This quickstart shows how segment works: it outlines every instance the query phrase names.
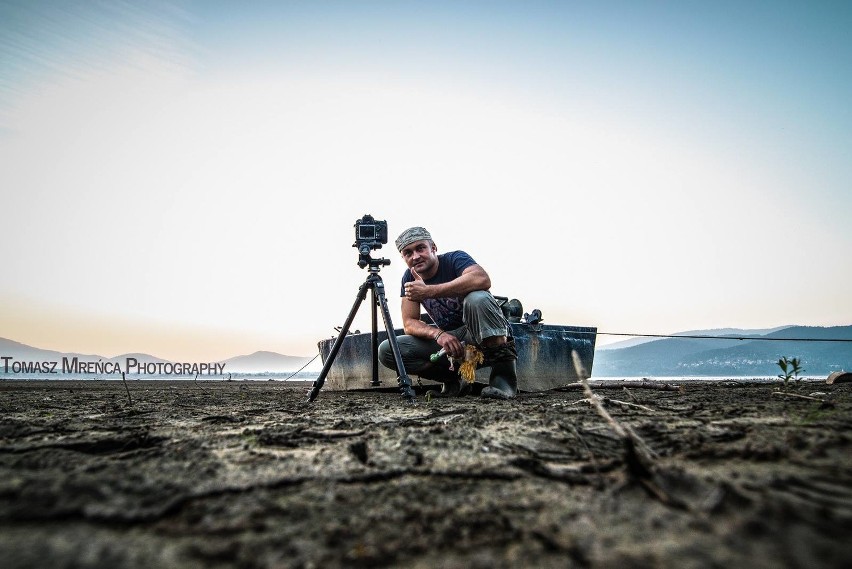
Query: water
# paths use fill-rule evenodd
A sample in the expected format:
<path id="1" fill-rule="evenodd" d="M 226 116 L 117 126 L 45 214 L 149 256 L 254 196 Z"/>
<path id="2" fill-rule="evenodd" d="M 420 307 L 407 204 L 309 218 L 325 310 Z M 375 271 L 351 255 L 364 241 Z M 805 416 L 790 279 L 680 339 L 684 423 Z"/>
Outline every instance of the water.
<path id="1" fill-rule="evenodd" d="M 684 376 L 679 376 L 592 376 L 589 381 L 653 381 L 664 382 L 705 381 L 709 382 L 730 381 L 761 383 L 772 383 L 782 381 L 776 376 L 737 376 L 733 375 L 717 376 Z M 814 376 L 807 375 L 799 377 L 801 381 L 816 382 L 824 382 L 828 376 Z"/>
<path id="2" fill-rule="evenodd" d="M 126 380 L 130 382 L 144 380 L 195 381 L 252 381 L 314 381 L 318 376 L 320 372 L 309 372 L 304 371 L 297 373 L 269 373 L 265 374 L 253 373 L 234 373 L 222 375 L 199 375 L 197 378 L 193 375 L 140 374 L 126 375 Z M 79 381 L 83 380 L 102 381 L 113 381 L 122 379 L 120 374 L 87 375 L 83 374 L 66 374 L 58 373 L 54 374 L 10 373 L 0 373 L 0 381 L 33 380 L 51 380 L 64 381 L 68 380 Z"/>
<path id="3" fill-rule="evenodd" d="M 633 382 L 648 381 L 665 383 L 695 381 L 710 382 L 732 381 L 758 383 L 773 383 L 781 381 L 777 376 L 737 376 L 733 375 L 717 376 L 592 376 L 589 381 L 629 381 Z M 199 376 L 197 380 L 204 381 L 313 381 L 319 377 L 319 371 L 302 371 L 298 373 L 234 373 L 222 375 Z M 22 374 L 0 373 L 0 381 L 29 380 L 72 380 L 76 381 L 85 380 L 101 381 L 108 380 L 121 380 L 121 375 L 114 375 L 86 376 L 78 374 Z M 173 375 L 127 375 L 127 381 L 152 380 L 191 381 L 196 380 L 195 376 Z M 800 381 L 813 382 L 825 382 L 827 376 L 806 375 L 802 377 Z"/>

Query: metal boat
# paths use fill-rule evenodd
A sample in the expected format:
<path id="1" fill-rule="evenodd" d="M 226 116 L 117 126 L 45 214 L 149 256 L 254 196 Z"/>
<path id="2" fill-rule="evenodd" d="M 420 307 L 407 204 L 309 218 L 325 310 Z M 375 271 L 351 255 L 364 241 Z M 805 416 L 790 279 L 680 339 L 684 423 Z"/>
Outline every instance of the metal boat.
<path id="1" fill-rule="evenodd" d="M 509 301 L 504 297 L 497 297 L 508 316 L 511 335 L 514 337 L 518 354 L 518 387 L 521 392 L 541 392 L 565 386 L 580 380 L 574 365 L 572 351 L 576 351 L 587 375 L 591 377 L 597 328 L 546 324 L 541 321 L 541 312 L 535 309 L 532 316 L 525 314 L 521 318 L 516 314 L 520 303 L 515 300 Z M 325 389 L 336 390 L 354 390 L 397 387 L 397 373 L 373 361 L 373 333 L 378 344 L 387 338 L 387 331 L 381 330 L 373 332 L 349 334 L 344 338 L 325 379 Z M 336 338 L 330 338 L 317 343 L 324 364 L 329 356 Z M 484 367 L 476 371 L 475 382 L 487 385 L 490 368 Z M 408 370 L 413 382 L 432 385 L 437 383 L 420 377 Z M 397 335 L 403 334 L 403 329 L 394 329 Z M 378 378 L 374 382 L 374 370 Z"/>

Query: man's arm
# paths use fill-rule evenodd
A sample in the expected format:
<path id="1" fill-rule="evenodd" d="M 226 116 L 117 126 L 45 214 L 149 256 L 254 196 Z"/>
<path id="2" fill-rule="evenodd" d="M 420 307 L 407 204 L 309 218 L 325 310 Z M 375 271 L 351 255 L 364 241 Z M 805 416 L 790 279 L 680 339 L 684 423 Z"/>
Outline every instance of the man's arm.
<path id="1" fill-rule="evenodd" d="M 426 285 L 420 276 L 414 271 L 415 280 L 406 284 L 406 297 L 401 298 L 401 309 L 403 321 L 403 327 L 406 334 L 427 339 L 433 339 L 452 356 L 459 357 L 463 354 L 463 347 L 460 341 L 454 336 L 425 323 L 420 318 L 420 301 L 425 298 L 440 298 L 454 296 L 462 296 L 473 291 L 490 289 L 490 277 L 478 264 L 466 268 L 459 277 L 447 283 L 432 285 Z"/>
<path id="2" fill-rule="evenodd" d="M 433 298 L 459 297 L 478 290 L 489 290 L 491 286 L 490 277 L 480 265 L 476 264 L 468 267 L 455 279 L 446 283 L 427 285 L 422 279 L 418 278 L 406 284 L 406 299 L 418 303 L 424 299 Z"/>
<path id="3" fill-rule="evenodd" d="M 460 341 L 454 336 L 436 328 L 420 320 L 420 306 L 419 302 L 412 301 L 402 297 L 401 302 L 402 304 L 401 309 L 403 320 L 403 325 L 405 334 L 427 339 L 433 339 L 453 357 L 461 357 L 464 353 L 464 349 Z"/>
<path id="4" fill-rule="evenodd" d="M 411 301 L 407 298 L 401 298 L 401 310 L 403 323 L 403 327 L 405 334 L 433 340 L 438 331 L 435 327 L 425 323 L 420 319 L 421 311 L 420 302 Z"/>

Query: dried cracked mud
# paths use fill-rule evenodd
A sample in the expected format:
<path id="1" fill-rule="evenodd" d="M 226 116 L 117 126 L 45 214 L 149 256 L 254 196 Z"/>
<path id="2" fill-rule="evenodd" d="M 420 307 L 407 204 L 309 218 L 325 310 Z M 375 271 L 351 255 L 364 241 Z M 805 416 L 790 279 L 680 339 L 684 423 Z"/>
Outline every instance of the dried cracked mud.
<path id="1" fill-rule="evenodd" d="M 305 401 L 311 384 L 270 382 L 116 381 L 0 381 L 0 558 L 5 569 L 67 567 L 283 568 L 296 567 L 678 567 L 851 567 L 852 555 L 847 535 L 852 524 L 852 384 L 804 383 L 792 392 L 821 400 L 779 397 L 777 383 L 683 382 L 678 390 L 615 387 L 594 389 L 615 423 L 609 422 L 575 389 L 523 395 L 504 403 L 471 397 L 427 401 L 422 392 L 413 406 L 392 391 L 322 392 L 312 404 Z"/>

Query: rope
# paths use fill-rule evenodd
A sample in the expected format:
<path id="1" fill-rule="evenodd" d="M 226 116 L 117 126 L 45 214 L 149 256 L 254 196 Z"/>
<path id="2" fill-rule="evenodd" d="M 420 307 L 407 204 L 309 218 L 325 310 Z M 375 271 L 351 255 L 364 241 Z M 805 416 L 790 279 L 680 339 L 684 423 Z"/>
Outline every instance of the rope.
<path id="1" fill-rule="evenodd" d="M 590 332 L 581 331 L 573 333 L 585 334 L 616 336 L 644 337 L 663 338 L 713 339 L 741 340 L 774 341 L 820 342 L 852 342 L 852 338 L 845 339 L 835 338 L 828 339 L 810 338 L 774 338 L 761 336 L 757 337 L 745 336 L 718 336 L 696 335 L 675 335 L 653 334 L 623 333 L 601 332 Z"/>
<path id="2" fill-rule="evenodd" d="M 304 369 L 314 361 L 320 354 L 318 353 L 309 361 L 303 366 L 292 374 L 282 381 L 286 381 L 292 378 Z"/>

